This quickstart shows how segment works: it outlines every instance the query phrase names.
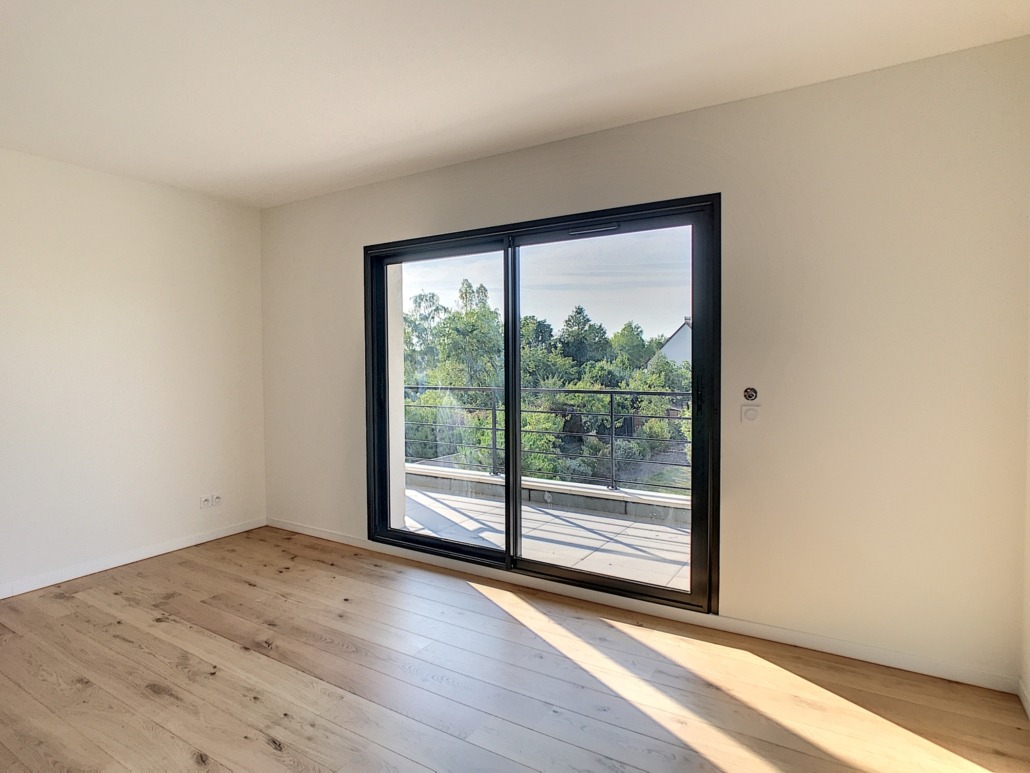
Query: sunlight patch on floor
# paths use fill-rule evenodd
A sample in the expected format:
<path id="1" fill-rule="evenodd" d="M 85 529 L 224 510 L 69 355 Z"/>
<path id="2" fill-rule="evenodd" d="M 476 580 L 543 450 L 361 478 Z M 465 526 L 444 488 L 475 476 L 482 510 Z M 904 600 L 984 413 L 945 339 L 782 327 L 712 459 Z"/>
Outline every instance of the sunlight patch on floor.
<path id="1" fill-rule="evenodd" d="M 922 769 L 957 771 L 985 771 L 982 767 L 816 684 L 758 656 L 752 656 L 762 666 L 758 669 L 748 668 L 746 673 L 731 669 L 703 669 L 703 678 L 739 702 L 772 719 L 793 733 L 848 764 L 867 769 L 873 759 L 893 770 Z M 680 667 L 697 672 L 697 665 L 681 645 L 686 640 L 669 633 L 648 631 L 644 633 L 639 627 L 618 621 L 605 619 L 613 628 L 654 650 L 657 655 Z"/>
<path id="2" fill-rule="evenodd" d="M 731 769 L 754 771 L 779 771 L 780 767 L 767 760 L 722 729 L 708 723 L 704 716 L 682 705 L 564 627 L 564 635 L 555 635 L 554 628 L 558 623 L 514 593 L 474 583 L 469 584 L 480 593 L 543 639 L 556 650 L 570 659 L 615 693 L 621 696 L 675 738 L 716 765 L 733 764 Z M 578 656 L 581 650 L 588 650 L 591 655 L 589 663 Z M 629 698 L 627 694 L 643 699 L 645 703 Z M 570 646 L 569 638 L 575 641 L 575 646 Z"/>

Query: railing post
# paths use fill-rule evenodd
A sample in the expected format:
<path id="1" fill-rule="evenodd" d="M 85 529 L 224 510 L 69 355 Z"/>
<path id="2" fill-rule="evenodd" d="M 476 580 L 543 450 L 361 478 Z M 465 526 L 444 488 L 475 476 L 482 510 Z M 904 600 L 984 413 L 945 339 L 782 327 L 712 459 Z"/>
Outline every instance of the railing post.
<path id="1" fill-rule="evenodd" d="M 492 388 L 491 393 L 492 402 L 491 411 L 492 422 L 491 420 L 492 448 L 492 464 L 491 475 L 499 475 L 498 464 L 497 429 L 497 393 Z"/>
<path id="2" fill-rule="evenodd" d="M 615 393 L 610 391 L 609 395 L 610 407 L 609 413 L 610 425 L 610 482 L 608 488 L 613 490 L 618 488 L 616 484 L 616 465 L 615 442 Z"/>

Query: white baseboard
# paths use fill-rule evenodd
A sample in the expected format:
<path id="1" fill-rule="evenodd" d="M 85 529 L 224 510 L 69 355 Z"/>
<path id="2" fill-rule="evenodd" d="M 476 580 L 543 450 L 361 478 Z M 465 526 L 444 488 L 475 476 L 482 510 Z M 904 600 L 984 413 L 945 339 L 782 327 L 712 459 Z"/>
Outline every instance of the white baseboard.
<path id="1" fill-rule="evenodd" d="M 477 575 L 646 614 L 815 650 L 891 667 L 1020 695 L 1026 708 L 1030 703 L 1017 678 L 897 651 L 719 615 L 707 615 L 584 589 L 427 554 L 420 554 L 337 532 L 277 519 L 269 518 L 268 525 L 282 529 Z"/>
<path id="2" fill-rule="evenodd" d="M 1030 717 L 1030 694 L 1028 692 L 1026 683 L 1022 679 L 1018 679 L 1018 689 L 1017 694 L 1029 719 Z"/>
<path id="3" fill-rule="evenodd" d="M 266 525 L 266 519 L 260 518 L 178 538 L 151 545 L 143 546 L 118 554 L 106 556 L 53 571 L 3 584 L 0 588 L 0 599 L 24 593 L 152 557 Z"/>

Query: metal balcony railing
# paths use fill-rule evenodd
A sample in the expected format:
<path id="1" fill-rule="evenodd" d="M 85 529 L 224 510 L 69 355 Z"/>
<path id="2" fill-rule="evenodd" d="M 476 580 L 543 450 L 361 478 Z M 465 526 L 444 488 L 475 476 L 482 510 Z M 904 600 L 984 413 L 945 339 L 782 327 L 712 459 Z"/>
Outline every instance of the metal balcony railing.
<path id="1" fill-rule="evenodd" d="M 627 477 L 626 473 L 647 465 L 663 468 L 689 469 L 690 392 L 547 388 L 523 388 L 522 393 L 522 473 L 527 476 L 602 485 L 612 489 L 627 487 L 653 489 L 675 493 L 690 493 L 689 474 L 671 482 Z M 491 387 L 459 387 L 408 385 L 405 389 L 405 461 L 485 471 L 498 476 L 504 470 L 503 428 L 504 424 L 503 389 Z M 669 438 L 637 434 L 654 421 L 667 423 Z M 527 427 L 527 416 L 554 416 L 551 429 Z M 555 465 L 546 465 L 547 458 L 555 459 Z M 658 453 L 663 459 L 649 458 Z"/>

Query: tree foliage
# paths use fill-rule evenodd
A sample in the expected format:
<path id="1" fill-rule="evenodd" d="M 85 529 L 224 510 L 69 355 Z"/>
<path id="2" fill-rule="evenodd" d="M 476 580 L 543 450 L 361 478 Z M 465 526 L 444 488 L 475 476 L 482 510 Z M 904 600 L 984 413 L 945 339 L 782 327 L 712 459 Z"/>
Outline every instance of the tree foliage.
<path id="1" fill-rule="evenodd" d="M 603 325 L 591 321 L 583 306 L 577 305 L 566 319 L 557 338 L 558 349 L 562 355 L 568 357 L 581 367 L 589 363 L 613 358 L 612 344 Z"/>
<path id="2" fill-rule="evenodd" d="M 499 387 L 503 382 L 503 336 L 501 320 L 499 311 L 490 307 L 487 290 L 482 284 L 475 288 L 467 280 L 463 280 L 459 293 L 459 308 L 444 316 L 434 330 L 439 353 L 440 382 L 456 386 Z"/>
<path id="3" fill-rule="evenodd" d="M 616 471 L 621 480 L 657 456 L 689 459 L 689 393 L 691 389 L 691 364 L 673 362 L 660 352 L 665 337 L 645 338 L 642 327 L 630 319 L 609 338 L 604 326 L 592 320 L 583 306 L 575 306 L 556 335 L 549 321 L 528 315 L 520 320 L 522 401 L 522 465 L 527 476 L 602 483 L 611 476 L 613 441 Z M 503 451 L 503 419 L 503 321 L 499 310 L 491 306 L 487 287 L 462 280 L 454 307 L 446 307 L 435 293 L 420 293 L 412 298 L 409 312 L 404 314 L 404 375 L 408 387 L 406 414 L 406 456 L 411 460 L 428 460 L 482 470 L 495 470 Z M 689 471 L 652 465 L 658 469 L 645 479 L 625 483 L 661 489 L 663 485 L 689 485 Z M 626 390 L 631 393 L 612 395 L 579 390 Z M 610 412 L 617 414 L 613 427 Z"/>
<path id="4" fill-rule="evenodd" d="M 419 293 L 412 298 L 412 312 L 404 314 L 404 351 L 405 381 L 408 384 L 418 383 L 418 377 L 427 373 L 437 366 L 439 359 L 439 353 L 435 336 L 435 328 L 448 312 L 447 308 L 440 303 L 439 295 L 432 293 Z"/>

